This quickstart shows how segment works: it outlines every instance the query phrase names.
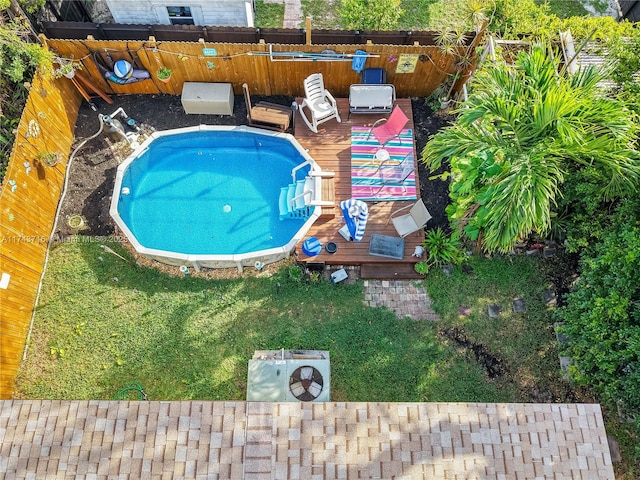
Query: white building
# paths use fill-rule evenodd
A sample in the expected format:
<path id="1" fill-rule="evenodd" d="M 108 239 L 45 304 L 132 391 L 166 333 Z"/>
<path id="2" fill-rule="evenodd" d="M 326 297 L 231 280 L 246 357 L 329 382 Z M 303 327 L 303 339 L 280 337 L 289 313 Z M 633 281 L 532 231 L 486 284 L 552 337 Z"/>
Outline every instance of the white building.
<path id="1" fill-rule="evenodd" d="M 147 0 L 106 0 L 107 5 L 116 23 L 127 24 L 146 24 L 224 26 L 254 26 L 254 9 L 253 0 Z"/>

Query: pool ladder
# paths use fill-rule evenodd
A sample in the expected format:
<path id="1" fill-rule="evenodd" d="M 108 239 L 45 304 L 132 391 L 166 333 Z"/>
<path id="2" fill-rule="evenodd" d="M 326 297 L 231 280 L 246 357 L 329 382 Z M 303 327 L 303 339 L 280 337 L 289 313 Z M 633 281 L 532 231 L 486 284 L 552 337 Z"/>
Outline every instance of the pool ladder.
<path id="1" fill-rule="evenodd" d="M 322 199 L 322 178 L 330 178 L 334 176 L 334 172 L 312 170 L 304 179 L 294 181 L 288 185 L 281 188 L 279 198 L 279 208 L 280 220 L 289 219 L 308 218 L 311 214 L 314 206 L 331 206 L 335 202 Z"/>
<path id="2" fill-rule="evenodd" d="M 308 218 L 311 213 L 311 208 L 310 204 L 313 196 L 313 179 L 309 176 L 281 188 L 279 199 L 279 214 L 281 220 L 286 219 Z"/>

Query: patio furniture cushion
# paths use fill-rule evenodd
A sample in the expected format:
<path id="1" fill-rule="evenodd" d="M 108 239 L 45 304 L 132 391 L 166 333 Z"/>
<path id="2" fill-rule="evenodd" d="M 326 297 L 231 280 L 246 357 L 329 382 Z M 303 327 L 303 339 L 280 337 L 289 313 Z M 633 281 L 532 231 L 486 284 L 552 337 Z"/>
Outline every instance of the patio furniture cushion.
<path id="1" fill-rule="evenodd" d="M 394 102 L 396 98 L 395 87 L 389 84 L 378 85 L 354 84 L 350 86 L 349 103 L 349 113 L 366 113 L 387 114 L 392 112 Z"/>

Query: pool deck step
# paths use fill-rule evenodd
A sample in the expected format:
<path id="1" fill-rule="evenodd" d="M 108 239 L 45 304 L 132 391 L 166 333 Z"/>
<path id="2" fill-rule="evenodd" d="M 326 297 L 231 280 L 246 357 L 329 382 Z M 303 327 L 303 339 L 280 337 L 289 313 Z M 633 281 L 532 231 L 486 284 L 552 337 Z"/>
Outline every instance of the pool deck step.
<path id="1" fill-rule="evenodd" d="M 322 180 L 322 199 L 325 201 L 333 202 L 335 205 L 321 207 L 321 214 L 320 218 L 328 219 L 329 218 L 333 218 L 336 216 L 335 197 L 335 184 L 334 177 L 323 177 Z"/>
<path id="2" fill-rule="evenodd" d="M 414 269 L 414 264 L 410 263 L 399 263 L 389 262 L 387 263 L 363 263 L 361 267 L 360 277 L 364 279 L 382 279 L 386 280 L 397 279 L 422 279 L 425 277 L 417 273 Z"/>

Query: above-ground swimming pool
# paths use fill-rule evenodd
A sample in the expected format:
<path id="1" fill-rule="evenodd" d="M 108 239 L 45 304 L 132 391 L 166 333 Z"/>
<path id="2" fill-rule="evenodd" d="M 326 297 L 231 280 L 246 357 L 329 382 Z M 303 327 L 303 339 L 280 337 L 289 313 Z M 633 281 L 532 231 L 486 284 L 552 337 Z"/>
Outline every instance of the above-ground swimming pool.
<path id="1" fill-rule="evenodd" d="M 271 263 L 287 257 L 319 215 L 320 188 L 316 188 L 320 168 L 291 135 L 242 126 L 236 127 L 200 126 L 154 133 L 118 168 L 110 212 L 117 224 L 139 253 L 167 264 L 213 268 L 242 267 Z M 285 205 L 292 205 L 290 212 Z"/>

